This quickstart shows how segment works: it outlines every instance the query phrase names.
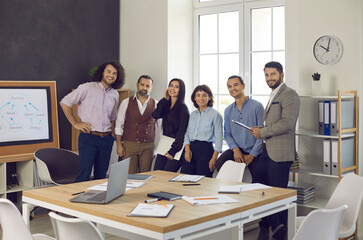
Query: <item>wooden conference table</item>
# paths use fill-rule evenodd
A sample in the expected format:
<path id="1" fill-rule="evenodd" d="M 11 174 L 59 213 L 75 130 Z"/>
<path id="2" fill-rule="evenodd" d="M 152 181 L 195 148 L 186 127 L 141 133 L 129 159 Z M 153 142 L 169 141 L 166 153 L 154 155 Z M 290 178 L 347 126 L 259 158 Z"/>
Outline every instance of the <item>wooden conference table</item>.
<path id="1" fill-rule="evenodd" d="M 193 206 L 182 199 L 170 202 L 176 205 L 167 218 L 130 217 L 126 216 L 135 208 L 137 204 L 147 199 L 147 193 L 162 191 L 175 193 L 193 197 L 218 195 L 219 186 L 241 184 L 241 183 L 210 178 L 203 178 L 198 186 L 184 186 L 179 182 L 167 182 L 178 173 L 159 171 L 147 172 L 153 176 L 141 188 L 129 190 L 122 196 L 105 205 L 74 203 L 69 201 L 73 193 L 84 191 L 89 187 L 105 182 L 105 180 L 99 180 L 23 191 L 23 218 L 29 224 L 29 214 L 32 207 L 37 206 L 95 222 L 101 231 L 131 239 L 192 239 L 234 227 L 238 227 L 238 238 L 243 240 L 243 224 L 280 211 L 288 209 L 288 235 L 291 240 L 295 232 L 296 204 L 296 190 L 274 188 L 262 190 L 249 191 L 238 194 L 227 194 L 231 197 L 239 201 L 238 203 L 220 204 L 213 205 Z M 162 202 L 169 203 L 167 200 Z"/>

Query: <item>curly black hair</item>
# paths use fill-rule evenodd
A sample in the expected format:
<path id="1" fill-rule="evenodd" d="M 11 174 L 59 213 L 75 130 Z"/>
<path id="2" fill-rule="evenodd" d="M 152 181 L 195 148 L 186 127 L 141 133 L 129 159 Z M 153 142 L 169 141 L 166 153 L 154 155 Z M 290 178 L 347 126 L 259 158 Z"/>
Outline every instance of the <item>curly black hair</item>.
<path id="1" fill-rule="evenodd" d="M 116 81 L 110 86 L 114 89 L 117 89 L 122 88 L 122 87 L 125 83 L 125 71 L 122 65 L 117 61 L 108 61 L 110 62 L 105 62 L 100 65 L 97 69 L 92 78 L 92 81 L 98 82 L 102 81 L 104 69 L 105 69 L 107 65 L 112 65 L 117 71 L 117 76 Z"/>

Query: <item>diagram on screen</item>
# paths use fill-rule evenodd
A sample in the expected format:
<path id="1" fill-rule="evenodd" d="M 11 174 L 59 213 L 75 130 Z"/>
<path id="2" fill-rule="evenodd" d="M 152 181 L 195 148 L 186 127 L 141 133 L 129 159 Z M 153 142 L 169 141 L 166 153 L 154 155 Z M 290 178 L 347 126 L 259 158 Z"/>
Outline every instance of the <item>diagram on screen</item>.
<path id="1" fill-rule="evenodd" d="M 48 112 L 47 93 L 45 89 L 0 89 L 0 142 L 24 141 L 31 140 L 46 139 L 49 137 L 48 120 Z"/>

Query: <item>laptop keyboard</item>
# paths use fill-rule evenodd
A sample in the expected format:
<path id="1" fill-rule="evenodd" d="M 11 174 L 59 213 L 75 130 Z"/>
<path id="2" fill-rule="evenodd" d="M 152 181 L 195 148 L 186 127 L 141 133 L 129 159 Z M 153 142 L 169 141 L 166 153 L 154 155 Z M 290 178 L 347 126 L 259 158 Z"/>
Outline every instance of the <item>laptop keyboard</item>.
<path id="1" fill-rule="evenodd" d="M 88 199 L 88 200 L 95 201 L 100 201 L 105 199 L 106 195 L 107 192 L 105 191 L 103 192 L 98 194 Z"/>

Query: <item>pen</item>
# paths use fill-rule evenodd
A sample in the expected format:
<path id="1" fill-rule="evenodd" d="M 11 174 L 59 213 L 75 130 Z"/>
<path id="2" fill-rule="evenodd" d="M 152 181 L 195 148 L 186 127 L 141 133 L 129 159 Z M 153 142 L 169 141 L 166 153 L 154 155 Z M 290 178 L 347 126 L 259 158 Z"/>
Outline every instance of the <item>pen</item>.
<path id="1" fill-rule="evenodd" d="M 73 193 L 72 196 L 75 195 L 81 194 L 86 192 L 84 191 L 80 191 L 82 192 Z"/>
<path id="2" fill-rule="evenodd" d="M 158 202 L 165 207 L 167 207 L 163 202 L 159 201 Z"/>
<path id="3" fill-rule="evenodd" d="M 182 186 L 188 186 L 201 185 L 198 183 L 192 183 L 188 184 L 182 184 Z"/>
<path id="4" fill-rule="evenodd" d="M 145 203 L 149 203 L 158 201 L 161 199 L 157 198 L 152 198 L 154 199 L 149 199 L 144 201 Z"/>
<path id="5" fill-rule="evenodd" d="M 219 198 L 215 198 L 211 197 L 212 198 L 194 198 L 194 200 L 206 200 L 217 199 Z"/>

